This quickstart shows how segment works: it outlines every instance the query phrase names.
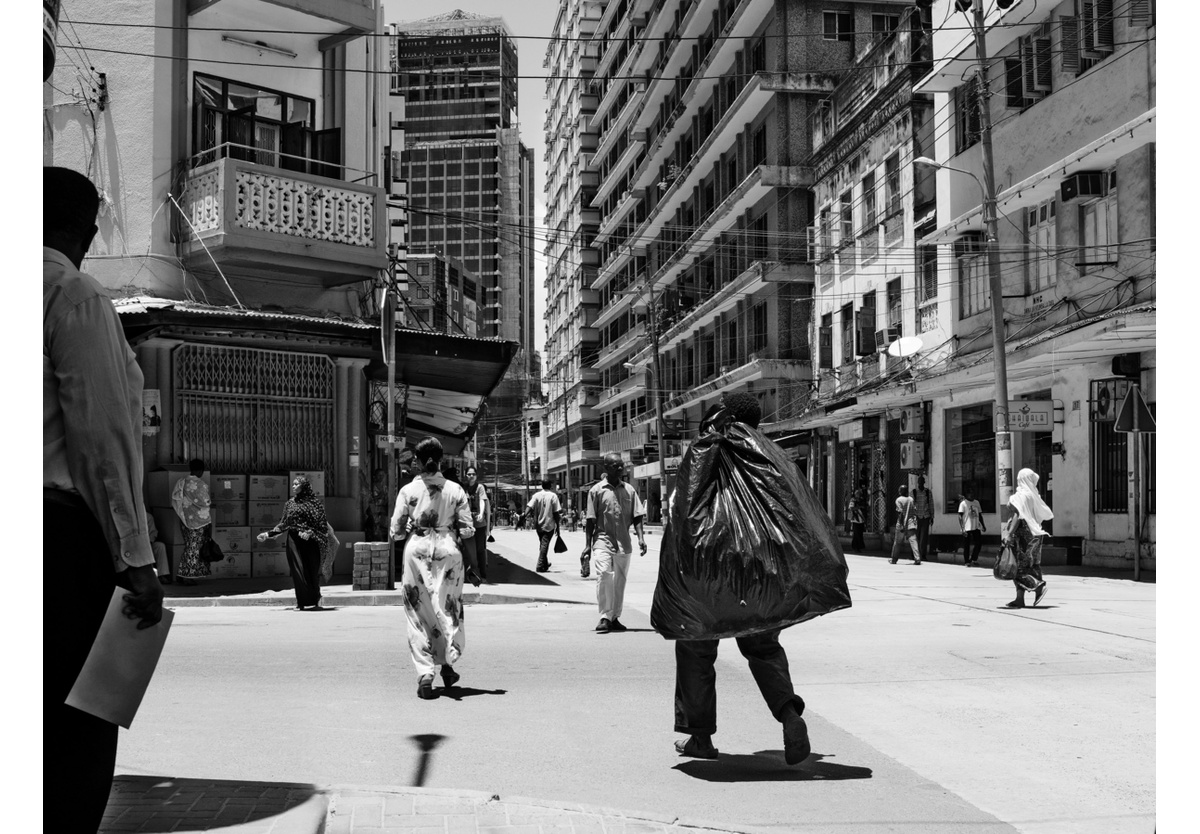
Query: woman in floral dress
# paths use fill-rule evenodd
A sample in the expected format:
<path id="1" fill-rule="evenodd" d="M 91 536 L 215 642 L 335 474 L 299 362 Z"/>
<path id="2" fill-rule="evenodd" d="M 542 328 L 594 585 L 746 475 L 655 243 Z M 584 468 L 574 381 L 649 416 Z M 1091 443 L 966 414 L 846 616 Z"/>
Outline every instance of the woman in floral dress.
<path id="1" fill-rule="evenodd" d="M 200 558 L 200 549 L 211 534 L 211 496 L 209 488 L 202 478 L 205 468 L 204 460 L 194 459 L 189 462 L 190 474 L 179 479 L 172 490 L 172 506 L 179 518 L 184 539 L 184 551 L 176 568 L 175 578 L 183 585 L 196 585 L 196 578 L 211 576 L 209 564 Z"/>
<path id="2" fill-rule="evenodd" d="M 438 469 L 444 451 L 437 438 L 427 437 L 417 445 L 416 454 L 423 472 L 400 490 L 391 522 L 391 533 L 398 541 L 403 540 L 402 583 L 410 649 L 419 679 L 417 697 L 424 699 L 434 698 L 432 684 L 438 665 L 445 688 L 453 687 L 461 676 L 453 668 L 465 648 L 464 607 L 462 601 L 464 578 L 478 586 L 480 581 L 476 571 L 474 528 L 467 495 L 461 486 L 446 479 Z"/>

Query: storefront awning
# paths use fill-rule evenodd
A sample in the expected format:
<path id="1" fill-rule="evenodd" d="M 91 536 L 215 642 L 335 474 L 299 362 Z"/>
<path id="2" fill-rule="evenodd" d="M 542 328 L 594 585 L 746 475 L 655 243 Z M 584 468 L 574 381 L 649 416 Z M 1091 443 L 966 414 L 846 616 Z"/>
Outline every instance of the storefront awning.
<path id="1" fill-rule="evenodd" d="M 194 302 L 138 296 L 113 300 L 130 344 L 135 345 L 154 339 L 275 350 L 293 350 L 366 360 L 366 377 L 384 383 L 388 369 L 383 360 L 380 323 L 283 312 L 220 307 Z M 408 387 L 409 438 L 432 434 L 441 440 L 447 454 L 459 455 L 474 433 L 483 400 L 496 389 L 516 354 L 519 345 L 506 341 L 396 328 L 396 384 Z"/>

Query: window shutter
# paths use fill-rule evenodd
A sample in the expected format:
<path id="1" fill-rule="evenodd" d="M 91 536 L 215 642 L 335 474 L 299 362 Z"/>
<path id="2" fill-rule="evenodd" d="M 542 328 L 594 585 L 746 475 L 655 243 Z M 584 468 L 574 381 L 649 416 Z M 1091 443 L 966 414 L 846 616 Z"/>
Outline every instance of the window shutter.
<path id="1" fill-rule="evenodd" d="M 1051 62 L 1052 46 L 1050 37 L 1038 37 L 1033 40 L 1032 56 L 1034 67 L 1034 81 L 1035 89 L 1042 93 L 1049 93 L 1052 89 L 1052 69 Z"/>
<path id="2" fill-rule="evenodd" d="M 1151 0 L 1131 0 L 1130 4 L 1130 22 L 1132 26 L 1146 27 L 1152 25 L 1152 4 Z"/>
<path id="3" fill-rule="evenodd" d="M 1080 32 L 1082 48 L 1085 53 L 1090 52 L 1095 36 L 1096 25 L 1094 0 L 1078 0 L 1080 15 Z"/>
<path id="4" fill-rule="evenodd" d="M 1113 4 L 1112 0 L 1093 0 L 1095 8 L 1096 25 L 1094 47 L 1097 51 L 1110 52 L 1114 50 L 1114 25 Z"/>
<path id="5" fill-rule="evenodd" d="M 1080 71 L 1080 53 L 1079 46 L 1080 32 L 1079 19 L 1075 17 L 1064 17 L 1060 19 L 1061 56 L 1063 72 L 1077 75 Z"/>
<path id="6" fill-rule="evenodd" d="M 1011 108 L 1024 108 L 1024 101 L 1022 74 L 1022 60 L 1018 57 L 1005 58 L 1006 100 L 1007 106 Z"/>

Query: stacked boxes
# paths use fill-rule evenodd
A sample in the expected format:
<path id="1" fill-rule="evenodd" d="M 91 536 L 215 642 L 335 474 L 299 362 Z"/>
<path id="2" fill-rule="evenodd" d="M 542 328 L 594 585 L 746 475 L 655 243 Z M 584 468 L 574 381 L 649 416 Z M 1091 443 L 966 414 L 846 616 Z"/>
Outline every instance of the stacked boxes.
<path id="1" fill-rule="evenodd" d="M 281 520 L 289 489 L 290 481 L 281 474 L 273 475 L 250 475 L 248 482 L 248 518 L 251 534 L 251 545 L 254 563 L 253 576 L 269 576 L 286 575 L 288 571 L 285 549 L 285 535 L 281 535 L 262 542 L 258 541 L 258 535 L 271 529 Z"/>
<path id="2" fill-rule="evenodd" d="M 211 476 L 210 489 L 212 503 L 211 513 L 215 527 L 248 527 L 247 506 L 247 476 L 236 474 L 215 474 Z"/>
<path id="3" fill-rule="evenodd" d="M 251 551 L 250 528 L 245 526 L 236 527 L 213 527 L 212 538 L 221 549 L 225 557 L 222 561 L 210 564 L 212 576 L 222 578 L 245 577 L 251 576 Z"/>
<path id="4" fill-rule="evenodd" d="M 352 579 L 353 590 L 394 590 L 394 585 L 390 570 L 391 551 L 388 542 L 356 542 L 354 546 L 354 557 Z"/>

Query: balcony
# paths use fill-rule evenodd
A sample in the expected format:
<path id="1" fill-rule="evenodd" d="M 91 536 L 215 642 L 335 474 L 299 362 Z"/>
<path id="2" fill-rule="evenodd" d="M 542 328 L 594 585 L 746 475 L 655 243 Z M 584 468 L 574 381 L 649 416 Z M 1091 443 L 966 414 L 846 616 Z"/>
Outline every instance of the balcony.
<path id="1" fill-rule="evenodd" d="M 605 433 L 599 435 L 600 450 L 604 452 L 624 452 L 636 449 L 641 450 L 646 442 L 646 434 L 644 428 L 637 428 L 629 427 Z"/>
<path id="2" fill-rule="evenodd" d="M 774 359 L 764 359 L 755 357 L 740 365 L 726 371 L 715 378 L 692 388 L 672 398 L 664 404 L 663 413 L 668 417 L 679 415 L 687 408 L 713 396 L 729 391 L 740 390 L 750 383 L 761 380 L 801 381 L 811 379 L 811 363 L 807 361 Z"/>
<path id="3" fill-rule="evenodd" d="M 635 372 L 620 382 L 610 386 L 602 391 L 596 404 L 596 409 L 610 408 L 642 395 L 646 394 L 646 372 Z"/>
<path id="4" fill-rule="evenodd" d="M 181 239 L 185 267 L 201 273 L 214 273 L 214 260 L 226 275 L 254 277 L 283 283 L 330 287 L 368 280 L 386 266 L 387 229 L 384 189 L 225 157 L 188 171 L 181 202 L 183 211 Z"/>
<path id="5" fill-rule="evenodd" d="M 603 369 L 637 342 L 646 334 L 646 326 L 645 322 L 640 322 L 620 336 L 617 340 L 599 351 L 595 365 L 596 369 Z"/>

